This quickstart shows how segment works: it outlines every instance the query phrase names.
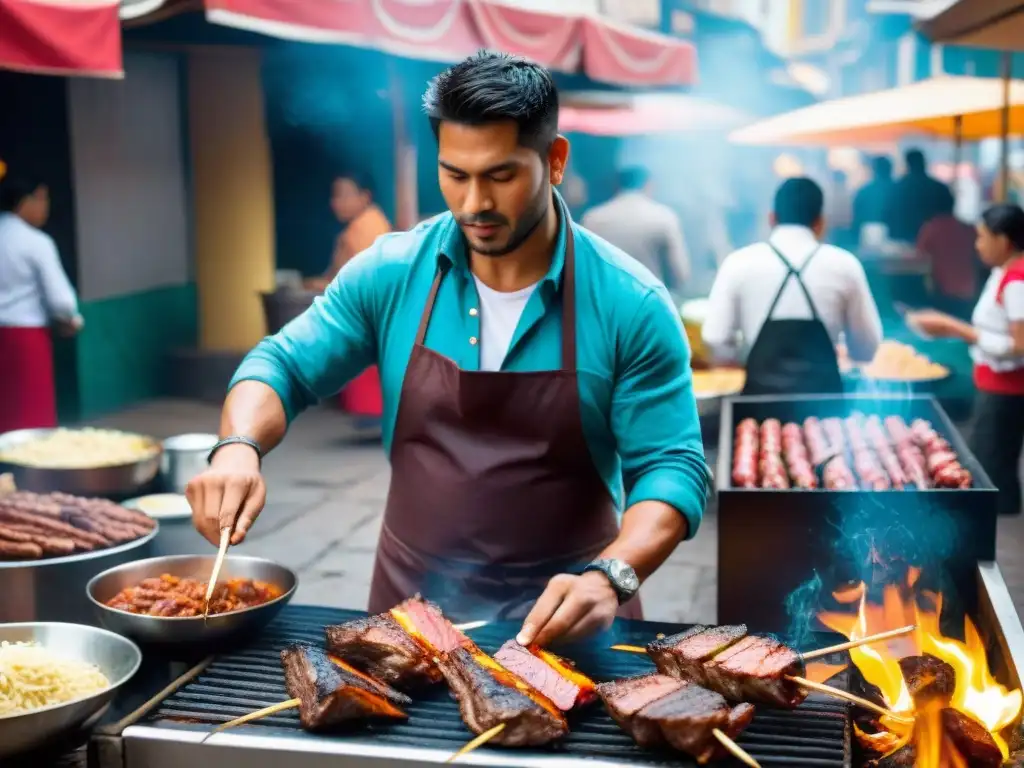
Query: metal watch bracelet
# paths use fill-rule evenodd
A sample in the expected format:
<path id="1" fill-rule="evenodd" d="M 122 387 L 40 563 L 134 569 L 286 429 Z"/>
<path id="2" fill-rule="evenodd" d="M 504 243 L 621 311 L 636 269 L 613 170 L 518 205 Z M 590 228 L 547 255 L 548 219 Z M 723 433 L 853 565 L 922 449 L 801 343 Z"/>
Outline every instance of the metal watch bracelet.
<path id="1" fill-rule="evenodd" d="M 256 452 L 260 465 L 262 465 L 263 452 L 258 442 L 248 437 L 242 436 L 230 436 L 220 440 L 214 445 L 207 456 L 207 460 L 208 464 L 212 463 L 214 456 L 218 450 L 227 445 L 236 444 L 243 444 L 249 446 Z"/>

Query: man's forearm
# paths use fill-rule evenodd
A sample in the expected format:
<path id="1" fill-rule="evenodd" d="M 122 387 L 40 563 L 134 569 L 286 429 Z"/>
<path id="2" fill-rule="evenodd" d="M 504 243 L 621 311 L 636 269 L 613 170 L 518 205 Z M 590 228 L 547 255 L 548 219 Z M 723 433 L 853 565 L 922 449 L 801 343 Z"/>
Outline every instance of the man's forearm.
<path id="1" fill-rule="evenodd" d="M 687 519 L 680 512 L 670 505 L 660 501 L 646 500 L 633 505 L 624 513 L 620 535 L 600 554 L 601 558 L 615 558 L 625 561 L 633 567 L 641 581 L 653 574 L 671 554 L 688 533 Z"/>
<path id="2" fill-rule="evenodd" d="M 220 427 L 220 437 L 235 436 L 244 436 L 256 441 L 265 453 L 277 446 L 282 440 L 287 429 L 287 417 L 281 400 L 273 388 L 261 382 L 250 380 L 238 382 L 229 392 L 222 411 Z"/>

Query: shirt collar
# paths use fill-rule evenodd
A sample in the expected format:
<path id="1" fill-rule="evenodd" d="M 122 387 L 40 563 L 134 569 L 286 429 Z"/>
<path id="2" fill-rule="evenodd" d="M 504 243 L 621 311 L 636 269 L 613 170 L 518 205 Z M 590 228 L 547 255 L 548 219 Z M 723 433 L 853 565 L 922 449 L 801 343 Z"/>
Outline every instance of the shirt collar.
<path id="1" fill-rule="evenodd" d="M 769 240 L 774 243 L 778 239 L 790 242 L 818 242 L 814 233 L 810 228 L 799 225 L 785 224 L 787 225 L 777 225 L 772 231 Z"/>
<path id="2" fill-rule="evenodd" d="M 456 272 L 464 277 L 469 278 L 469 267 L 467 255 L 466 241 L 453 215 L 449 214 L 448 221 L 441 238 L 438 260 L 439 267 L 443 269 L 454 268 Z M 559 214 L 559 224 L 555 250 L 549 271 L 541 281 L 541 285 L 548 285 L 555 289 L 560 288 L 564 268 L 567 237 L 567 226 L 573 226 L 567 208 L 558 190 L 553 190 L 554 203 Z"/>

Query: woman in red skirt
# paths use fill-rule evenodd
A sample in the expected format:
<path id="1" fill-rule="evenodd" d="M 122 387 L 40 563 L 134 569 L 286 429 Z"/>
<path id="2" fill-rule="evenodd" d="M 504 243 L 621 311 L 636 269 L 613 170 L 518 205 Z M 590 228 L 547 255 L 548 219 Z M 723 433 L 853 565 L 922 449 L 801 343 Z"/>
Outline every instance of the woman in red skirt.
<path id="1" fill-rule="evenodd" d="M 0 181 L 0 369 L 0 433 L 23 428 L 53 427 L 57 424 L 51 325 L 66 333 L 75 333 L 82 325 L 75 293 L 63 268 L 53 239 L 41 230 L 49 216 L 49 197 L 47 188 L 41 184 L 9 177 Z"/>
<path id="2" fill-rule="evenodd" d="M 917 312 L 909 316 L 910 324 L 935 337 L 960 338 L 972 346 L 975 384 L 978 390 L 971 448 L 998 490 L 998 508 L 1001 515 L 1018 515 L 1021 511 L 1020 461 L 1024 442 L 1024 210 L 1013 204 L 999 204 L 987 209 L 977 227 L 976 252 L 992 271 L 974 311 L 971 324 L 934 311 Z"/>

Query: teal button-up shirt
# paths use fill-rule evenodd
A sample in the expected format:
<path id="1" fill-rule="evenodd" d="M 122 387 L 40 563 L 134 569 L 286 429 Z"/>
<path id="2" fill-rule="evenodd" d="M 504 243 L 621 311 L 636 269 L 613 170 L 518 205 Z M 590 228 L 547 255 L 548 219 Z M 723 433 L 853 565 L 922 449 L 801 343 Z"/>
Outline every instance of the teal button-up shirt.
<path id="1" fill-rule="evenodd" d="M 668 503 L 687 517 L 691 538 L 698 529 L 706 503 L 709 483 L 692 385 L 688 346 L 679 316 L 662 284 L 632 258 L 571 221 L 575 237 L 578 377 L 583 427 L 594 463 L 620 508 L 648 499 Z M 425 342 L 427 347 L 455 361 L 463 370 L 478 370 L 480 362 L 478 296 L 460 229 L 449 212 L 424 222 L 409 232 L 386 235 L 347 264 L 312 307 L 277 334 L 261 341 L 244 359 L 231 384 L 253 379 L 271 386 L 280 397 L 289 421 L 310 405 L 337 392 L 369 365 L 379 365 L 383 397 L 383 439 L 386 452 L 390 452 L 403 381 L 420 320 L 437 268 L 446 263 L 452 267 L 441 283 Z M 563 222 L 551 268 L 526 305 L 501 370 L 517 372 L 559 369 L 561 354 L 561 304 L 559 297 L 565 254 L 566 230 Z"/>

